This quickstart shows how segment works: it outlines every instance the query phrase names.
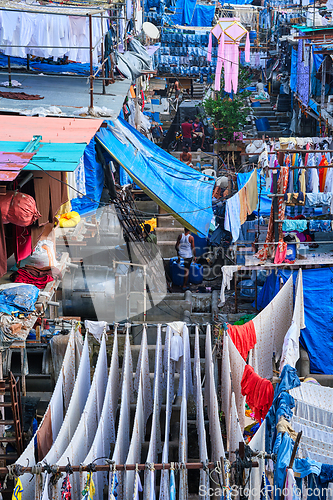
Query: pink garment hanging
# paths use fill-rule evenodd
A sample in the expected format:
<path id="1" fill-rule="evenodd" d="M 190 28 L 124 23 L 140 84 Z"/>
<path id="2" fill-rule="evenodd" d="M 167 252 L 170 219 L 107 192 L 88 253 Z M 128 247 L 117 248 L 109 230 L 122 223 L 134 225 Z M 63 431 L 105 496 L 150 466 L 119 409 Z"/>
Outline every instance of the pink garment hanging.
<path id="1" fill-rule="evenodd" d="M 208 53 L 207 59 L 211 62 L 212 42 L 212 34 L 219 40 L 215 81 L 215 90 L 220 90 L 220 82 L 223 65 L 224 67 L 225 91 L 229 93 L 233 90 L 236 94 L 238 86 L 239 60 L 239 42 L 246 33 L 245 54 L 245 61 L 250 63 L 250 43 L 249 34 L 245 28 L 240 24 L 238 19 L 234 18 L 221 18 L 217 24 L 213 28 L 209 36 Z"/>

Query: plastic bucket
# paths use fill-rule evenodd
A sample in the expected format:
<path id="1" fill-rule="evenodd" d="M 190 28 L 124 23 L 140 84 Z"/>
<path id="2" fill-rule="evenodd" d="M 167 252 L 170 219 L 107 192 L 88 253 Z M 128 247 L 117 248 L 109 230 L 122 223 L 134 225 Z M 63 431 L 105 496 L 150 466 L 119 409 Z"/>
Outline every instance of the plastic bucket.
<path id="1" fill-rule="evenodd" d="M 260 131 L 265 132 L 270 130 L 270 126 L 269 121 L 267 117 L 263 117 L 265 118 L 262 118 L 255 120 L 255 124 L 258 131 Z"/>
<path id="2" fill-rule="evenodd" d="M 178 263 L 178 257 L 174 257 L 170 259 L 169 263 L 169 267 L 170 275 L 172 282 L 175 286 L 183 286 L 185 270 L 184 267 L 184 260 L 180 258 L 180 263 Z"/>
<path id="3" fill-rule="evenodd" d="M 257 38 L 257 32 L 255 30 L 251 30 L 249 33 L 250 44 L 251 43 L 253 43 Z"/>
<path id="4" fill-rule="evenodd" d="M 251 107 L 253 108 L 257 108 L 261 107 L 261 103 L 258 101 L 251 103 Z"/>
<path id="5" fill-rule="evenodd" d="M 201 265 L 192 262 L 190 268 L 189 275 L 189 279 L 190 283 L 195 284 L 201 284 L 203 280 L 203 269 Z"/>

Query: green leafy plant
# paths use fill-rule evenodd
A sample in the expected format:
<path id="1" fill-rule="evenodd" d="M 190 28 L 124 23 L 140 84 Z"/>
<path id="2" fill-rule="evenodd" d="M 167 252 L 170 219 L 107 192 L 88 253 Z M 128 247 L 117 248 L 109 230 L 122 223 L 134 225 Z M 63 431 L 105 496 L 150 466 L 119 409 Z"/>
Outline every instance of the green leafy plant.
<path id="1" fill-rule="evenodd" d="M 209 98 L 204 101 L 204 107 L 207 114 L 212 120 L 216 134 L 216 139 L 220 141 L 232 142 L 234 139 L 234 133 L 241 131 L 243 126 L 247 123 L 247 118 L 249 111 L 245 104 L 245 99 L 236 95 L 232 99 L 228 96 L 222 96 L 219 94 L 214 98 Z"/>
<path id="2" fill-rule="evenodd" d="M 204 101 L 205 112 L 211 119 L 215 128 L 216 135 L 216 139 L 220 141 L 225 141 L 229 142 L 234 140 L 234 132 L 241 132 L 243 126 L 247 123 L 247 118 L 249 114 L 249 109 L 246 102 L 246 98 L 251 94 L 247 91 L 234 95 L 232 99 L 222 91 L 216 95 L 215 99 L 209 98 Z M 248 68 L 240 66 L 239 69 L 238 83 L 239 89 L 243 89 L 250 85 L 250 73 Z M 224 75 L 222 72 L 221 83 L 221 89 L 224 89 Z"/>

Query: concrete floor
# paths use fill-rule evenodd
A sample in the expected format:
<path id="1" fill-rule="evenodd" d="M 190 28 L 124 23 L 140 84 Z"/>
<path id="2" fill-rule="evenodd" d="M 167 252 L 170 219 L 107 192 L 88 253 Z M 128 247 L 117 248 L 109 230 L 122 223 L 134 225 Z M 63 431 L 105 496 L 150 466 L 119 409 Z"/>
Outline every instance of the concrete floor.
<path id="1" fill-rule="evenodd" d="M 89 85 L 87 77 L 56 75 L 52 76 L 40 75 L 35 75 L 20 73 L 13 73 L 11 78 L 20 82 L 23 86 L 16 88 L 3 88 L 2 91 L 11 92 L 22 92 L 32 95 L 39 95 L 44 98 L 40 100 L 17 100 L 0 97 L 0 111 L 8 113 L 10 112 L 24 114 L 35 108 L 41 107 L 46 108 L 53 106 L 60 108 L 62 112 L 62 116 L 75 116 L 74 112 L 76 112 L 81 108 L 88 107 L 90 103 Z M 122 107 L 123 102 L 131 84 L 130 80 L 120 80 L 106 87 L 106 94 L 102 95 L 102 81 L 94 81 L 94 106 L 103 107 L 112 110 L 114 118 L 118 116 Z M 3 78 L 6 79 L 7 75 L 3 74 Z"/>

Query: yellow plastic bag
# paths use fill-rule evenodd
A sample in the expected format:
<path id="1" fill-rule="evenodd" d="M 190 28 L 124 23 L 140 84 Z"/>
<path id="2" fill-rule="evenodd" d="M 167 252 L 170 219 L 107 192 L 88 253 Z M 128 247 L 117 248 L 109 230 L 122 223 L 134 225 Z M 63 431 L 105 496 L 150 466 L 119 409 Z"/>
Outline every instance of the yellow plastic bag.
<path id="1" fill-rule="evenodd" d="M 59 223 L 60 227 L 64 228 L 75 227 L 80 221 L 80 216 L 77 212 L 73 211 L 69 212 L 60 216 Z"/>
<path id="2" fill-rule="evenodd" d="M 145 220 L 144 223 L 141 224 L 142 229 L 144 229 L 144 225 L 147 224 L 149 224 L 151 227 L 151 231 L 154 231 L 157 226 L 157 220 L 156 218 L 152 218 L 149 220 Z"/>

